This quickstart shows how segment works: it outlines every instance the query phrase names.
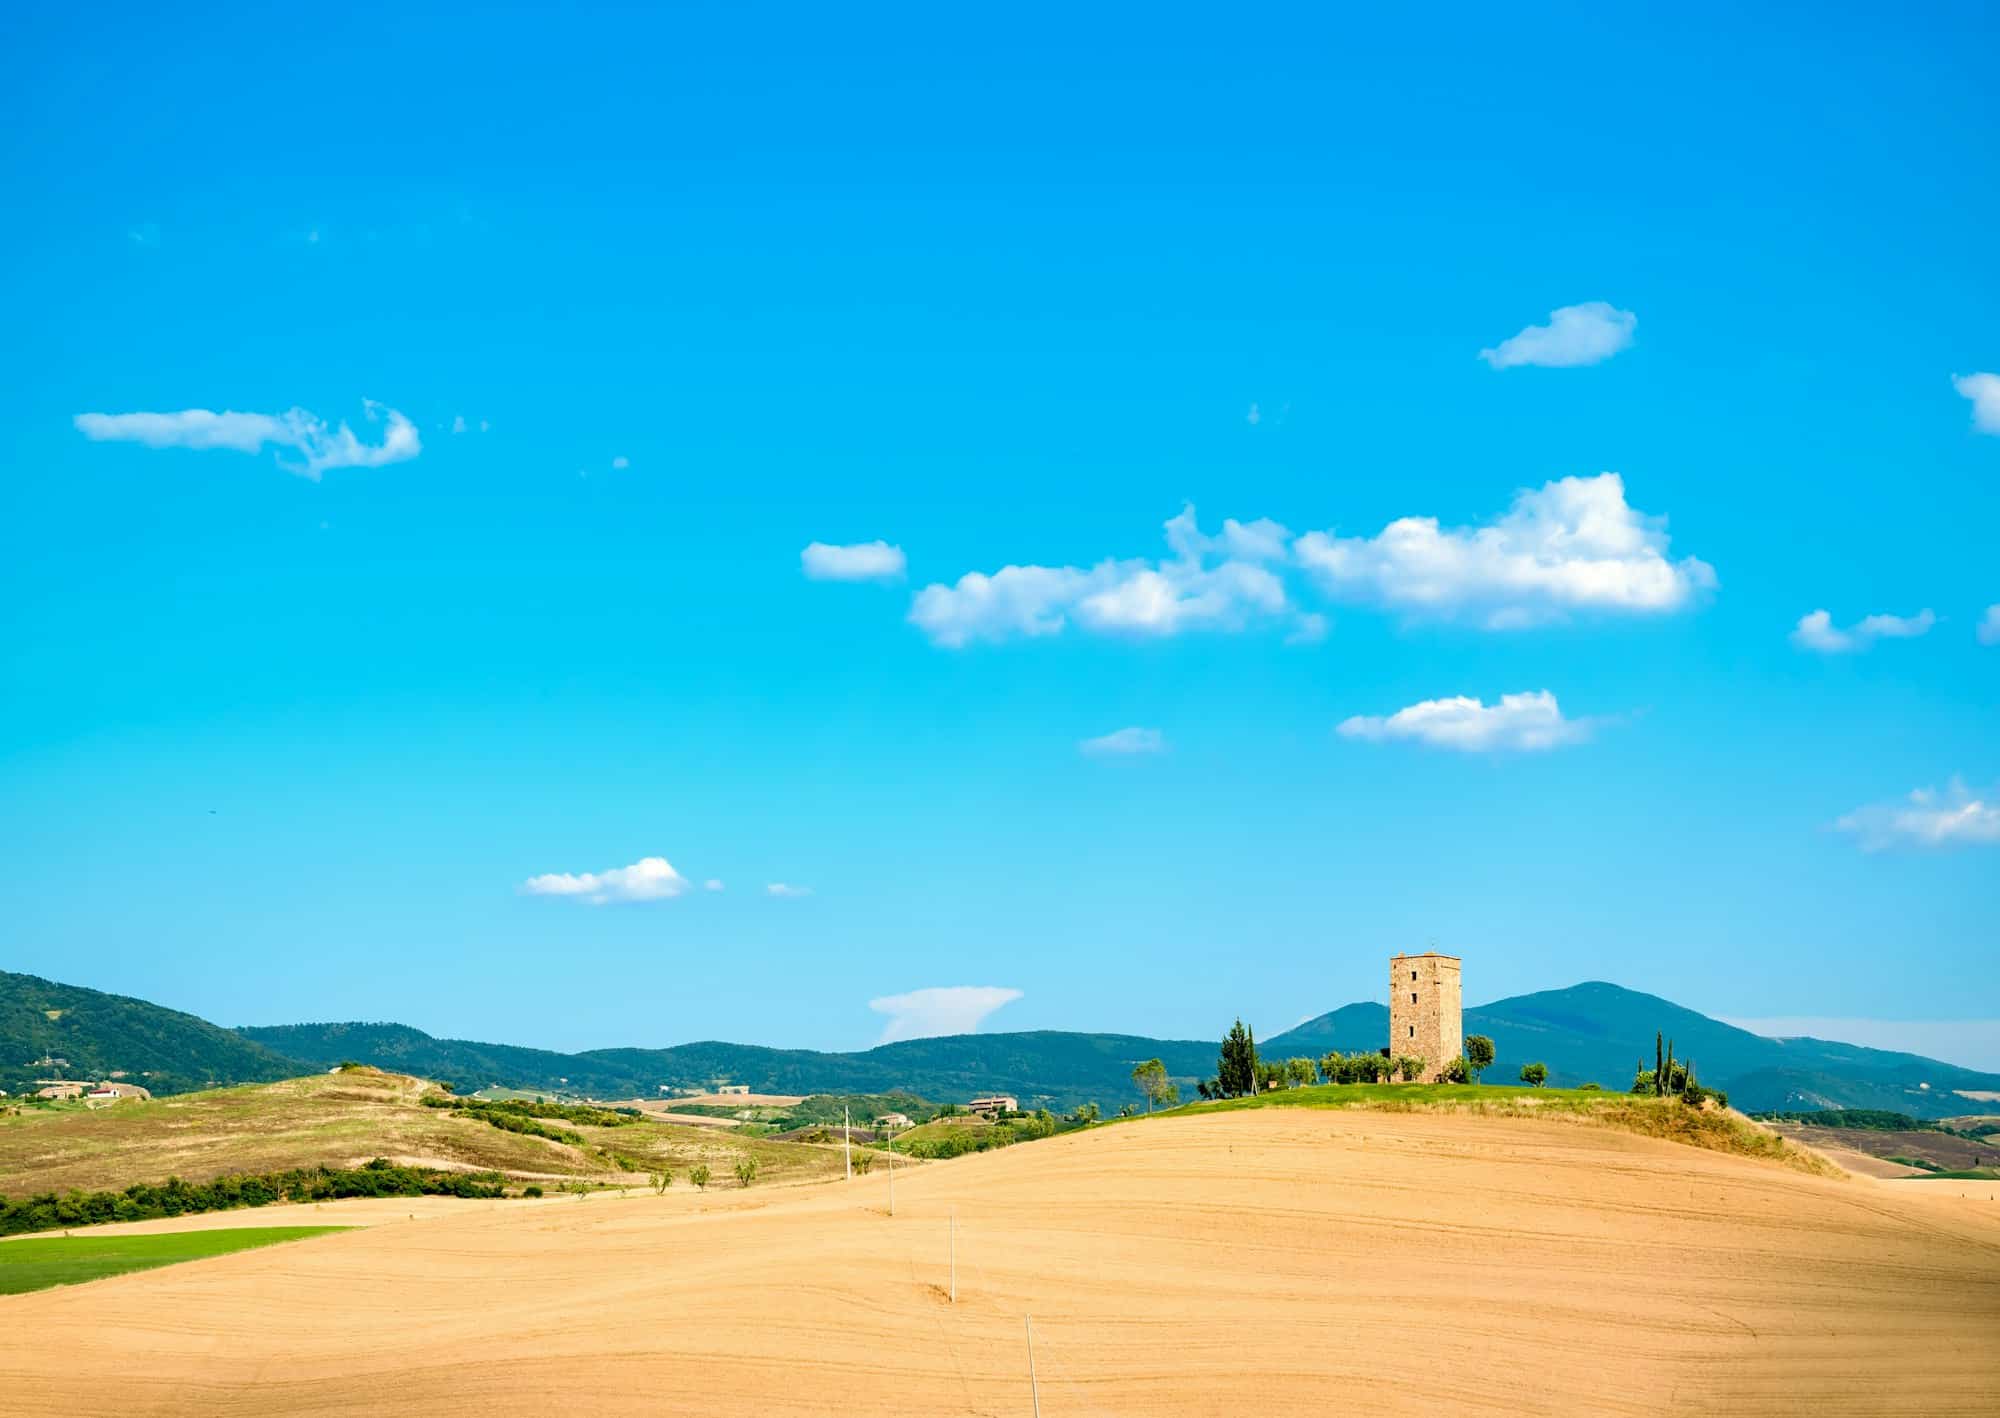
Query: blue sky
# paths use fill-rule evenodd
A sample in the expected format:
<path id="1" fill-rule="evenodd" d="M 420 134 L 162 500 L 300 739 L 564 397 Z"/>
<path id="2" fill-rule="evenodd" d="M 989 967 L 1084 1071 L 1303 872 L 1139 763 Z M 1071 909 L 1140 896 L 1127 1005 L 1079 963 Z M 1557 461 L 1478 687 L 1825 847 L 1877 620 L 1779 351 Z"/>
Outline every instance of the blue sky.
<path id="1" fill-rule="evenodd" d="M 1856 1020 L 1848 1032 L 2000 1068 L 2000 378 L 1995 21 L 1978 7 L 1437 11 L 842 16 L 353 7 L 311 15 L 40 9 L 0 19 L 1 280 L 0 479 L 0 966 L 152 998 L 232 1024 L 389 1017 L 439 1032 L 567 1048 L 718 1038 L 829 1048 L 971 1023 L 1212 1036 L 1238 1012 L 1266 1032 L 1381 989 L 1386 954 L 1431 943 L 1464 954 L 1471 1000 L 1607 977 L 1731 1019 Z"/>

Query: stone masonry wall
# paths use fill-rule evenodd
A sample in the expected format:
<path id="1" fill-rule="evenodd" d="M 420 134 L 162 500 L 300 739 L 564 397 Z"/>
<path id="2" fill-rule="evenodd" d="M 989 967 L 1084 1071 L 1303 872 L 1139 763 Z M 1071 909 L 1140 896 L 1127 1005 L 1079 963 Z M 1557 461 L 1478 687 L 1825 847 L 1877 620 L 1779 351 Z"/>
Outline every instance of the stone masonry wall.
<path id="1" fill-rule="evenodd" d="M 1463 1052 L 1461 976 L 1461 959 L 1435 953 L 1392 956 L 1390 964 L 1390 1050 L 1392 1056 L 1414 1055 L 1425 1059 L 1422 1081 L 1438 1082 L 1446 1065 Z"/>

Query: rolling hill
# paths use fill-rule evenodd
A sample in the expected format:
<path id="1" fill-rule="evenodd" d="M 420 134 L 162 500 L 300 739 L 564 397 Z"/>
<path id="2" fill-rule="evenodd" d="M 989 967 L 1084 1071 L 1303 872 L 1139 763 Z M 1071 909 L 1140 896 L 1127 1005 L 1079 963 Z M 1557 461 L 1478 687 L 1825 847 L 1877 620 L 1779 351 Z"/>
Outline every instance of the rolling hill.
<path id="1" fill-rule="evenodd" d="M 467 1091 L 499 1082 L 512 1087 L 611 1096 L 654 1095 L 661 1086 L 701 1086 L 718 1079 L 749 1085 L 754 1092 L 789 1094 L 911 1092 L 926 1098 L 951 1100 L 1000 1091 L 1062 1110 L 1085 1101 L 1137 1099 L 1129 1076 L 1134 1065 L 1157 1055 L 1175 1075 L 1191 1080 L 1214 1070 L 1215 1045 L 1206 1041 L 1172 1041 L 1125 1035 L 1041 1032 L 949 1036 L 898 1042 L 857 1053 L 828 1053 L 703 1041 L 659 1049 L 619 1048 L 568 1054 L 459 1040 L 438 1039 L 403 1025 L 349 1023 L 247 1028 L 238 1032 L 278 1052 L 320 1066 L 351 1060 L 436 1078 Z"/>
<path id="2" fill-rule="evenodd" d="M 30 975 L 0 972 L 0 1088 L 12 1094 L 27 1091 L 38 1078 L 96 1079 L 119 1072 L 158 1095 L 221 1085 L 279 1080 L 307 1071 L 305 1066 L 239 1034 L 190 1015 L 141 1000 L 58 983 Z M 45 1056 L 67 1061 L 61 1069 L 38 1064 Z"/>
<path id="3" fill-rule="evenodd" d="M 223 1083 L 270 1081 L 351 1061 L 441 1080 L 464 1092 L 492 1084 L 598 1097 L 654 1096 L 662 1086 L 702 1086 L 720 1078 L 775 1094 L 908 1092 L 944 1102 L 997 1091 L 1060 1110 L 1091 1100 L 1112 1109 L 1140 1099 L 1129 1077 L 1133 1064 L 1158 1056 L 1186 1092 L 1216 1069 L 1216 1042 L 1053 1031 L 960 1035 L 898 1042 L 847 1054 L 704 1041 L 659 1048 L 614 1048 L 572 1053 L 438 1037 L 394 1023 L 316 1023 L 228 1030 L 142 1001 L 0 972 L 0 1087 L 15 1091 L 39 1073 L 32 1062 L 50 1053 L 68 1059 L 71 1078 L 125 1071 L 160 1094 Z M 1650 1063 L 1654 1031 L 1665 1031 L 1707 1084 L 1725 1089 L 1745 1109 L 1878 1108 L 1934 1119 L 1972 1107 L 1957 1091 L 2000 1091 L 2000 1077 L 1915 1056 L 1820 1040 L 1764 1038 L 1647 994 L 1594 982 L 1506 999 L 1465 1011 L 1466 1031 L 1492 1036 L 1499 1056 L 1492 1080 L 1507 1081 L 1530 1059 L 1547 1063 L 1553 1084 L 1628 1088 L 1636 1062 Z M 1346 1005 L 1259 1042 L 1267 1058 L 1379 1049 L 1388 1034 L 1386 1006 L 1370 1002 Z"/>
<path id="4" fill-rule="evenodd" d="M 1727 1090 L 1734 1105 L 1749 1111 L 1874 1107 L 1924 1117 L 1950 1116 L 1973 1107 L 1955 1091 L 2000 1088 L 2000 1077 L 1912 1055 L 1808 1038 L 1772 1039 L 1745 1031 L 1654 996 L 1603 982 L 1588 983 L 1510 998 L 1465 1011 L 1465 1032 L 1484 1034 L 1495 1040 L 1497 1063 L 1489 1078 L 1510 1080 L 1523 1062 L 1541 1061 L 1550 1067 L 1550 1084 L 1564 1087 L 1594 1081 L 1608 1088 L 1629 1088 L 1636 1066 L 1651 1067 L 1654 1031 L 1673 1039 L 1677 1058 L 1692 1059 L 1702 1081 Z M 1385 1005 L 1362 1002 L 1320 1016 L 1259 1044 L 1267 1055 L 1320 1054 L 1332 1048 L 1350 1052 L 1379 1047 L 1387 1033 L 1388 1011 Z"/>

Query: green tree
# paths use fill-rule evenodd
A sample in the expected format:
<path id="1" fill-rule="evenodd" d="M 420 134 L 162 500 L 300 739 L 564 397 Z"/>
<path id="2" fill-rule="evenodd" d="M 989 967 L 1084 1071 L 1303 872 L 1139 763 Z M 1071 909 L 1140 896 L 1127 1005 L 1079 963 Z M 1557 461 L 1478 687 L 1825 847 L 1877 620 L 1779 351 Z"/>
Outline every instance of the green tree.
<path id="1" fill-rule="evenodd" d="M 704 1190 L 711 1178 L 711 1172 L 706 1164 L 698 1164 L 690 1170 L 689 1179 L 698 1189 Z"/>
<path id="2" fill-rule="evenodd" d="M 853 1165 L 856 1172 L 861 1175 L 867 1175 L 872 1168 L 873 1154 L 864 1148 L 853 1155 Z"/>
<path id="3" fill-rule="evenodd" d="M 1285 1068 L 1288 1086 L 1295 1088 L 1312 1084 L 1315 1080 L 1316 1072 L 1314 1061 L 1306 1057 L 1294 1057 L 1286 1061 Z"/>
<path id="4" fill-rule="evenodd" d="M 1222 1097 L 1235 1097 L 1255 1094 L 1258 1084 L 1257 1057 L 1253 1034 L 1238 1018 L 1222 1041 L 1218 1063 L 1217 1086 Z"/>
<path id="5" fill-rule="evenodd" d="M 737 1161 L 734 1170 L 740 1184 L 746 1188 L 752 1184 L 758 1173 L 758 1160 L 753 1156 L 745 1156 Z"/>
<path id="6" fill-rule="evenodd" d="M 650 1178 L 651 1184 L 656 1194 L 662 1194 L 671 1187 L 673 1179 L 672 1170 L 660 1170 L 652 1173 Z"/>
<path id="7" fill-rule="evenodd" d="M 1464 1039 L 1466 1065 L 1472 1082 L 1477 1083 L 1482 1072 L 1493 1064 L 1495 1057 L 1495 1048 L 1491 1038 L 1483 1035 L 1471 1035 Z"/>
<path id="8" fill-rule="evenodd" d="M 1316 1062 L 1321 1081 L 1328 1084 L 1348 1081 L 1342 1075 L 1343 1056 L 1337 1051 L 1329 1051 Z"/>
<path id="9" fill-rule="evenodd" d="M 1080 1104 L 1071 1115 L 1074 1122 L 1086 1125 L 1098 1121 L 1101 1115 L 1101 1109 L 1095 1101 Z"/>
<path id="10" fill-rule="evenodd" d="M 1178 1090 L 1169 1078 L 1165 1065 L 1158 1057 L 1137 1065 L 1132 1072 L 1132 1078 L 1146 1099 L 1149 1114 L 1155 1105 L 1168 1106 L 1178 1102 Z"/>
<path id="11" fill-rule="evenodd" d="M 1519 1076 L 1522 1082 L 1537 1088 L 1544 1086 L 1548 1076 L 1547 1066 L 1540 1062 L 1532 1062 L 1522 1066 Z"/>

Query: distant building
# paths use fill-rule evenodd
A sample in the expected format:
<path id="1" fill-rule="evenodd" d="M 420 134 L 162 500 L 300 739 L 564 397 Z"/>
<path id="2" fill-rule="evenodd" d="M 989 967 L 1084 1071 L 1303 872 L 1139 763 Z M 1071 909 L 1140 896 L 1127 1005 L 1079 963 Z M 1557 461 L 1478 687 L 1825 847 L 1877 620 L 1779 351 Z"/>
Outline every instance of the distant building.
<path id="1" fill-rule="evenodd" d="M 972 1099 L 965 1105 L 968 1112 L 984 1117 L 992 1118 L 1000 1115 L 1019 1112 L 1018 1099 L 1012 1095 L 991 1095 Z"/>
<path id="2" fill-rule="evenodd" d="M 143 1100 L 152 1098 L 150 1091 L 143 1086 L 121 1082 L 105 1081 L 93 1085 L 84 1095 L 89 1098 L 137 1099 Z"/>
<path id="3" fill-rule="evenodd" d="M 1424 1060 L 1419 1081 L 1439 1082 L 1448 1064 L 1463 1054 L 1461 958 L 1431 952 L 1390 958 L 1390 1028 L 1389 1051 L 1392 1057 L 1414 1056 Z"/>
<path id="4" fill-rule="evenodd" d="M 86 1085 L 79 1082 L 69 1082 L 58 1081 L 45 1083 L 37 1089 L 35 1096 L 44 1099 L 60 1100 L 78 1098 L 84 1093 Z"/>
<path id="5" fill-rule="evenodd" d="M 749 1085 L 741 1084 L 723 1084 L 716 1086 L 715 1091 L 717 1095 L 730 1095 L 741 1096 L 748 1095 L 751 1091 Z"/>
<path id="6" fill-rule="evenodd" d="M 908 1116 L 899 1112 L 893 1112 L 882 1115 L 875 1120 L 874 1127 L 876 1131 L 900 1131 L 910 1128 L 913 1124 Z"/>

